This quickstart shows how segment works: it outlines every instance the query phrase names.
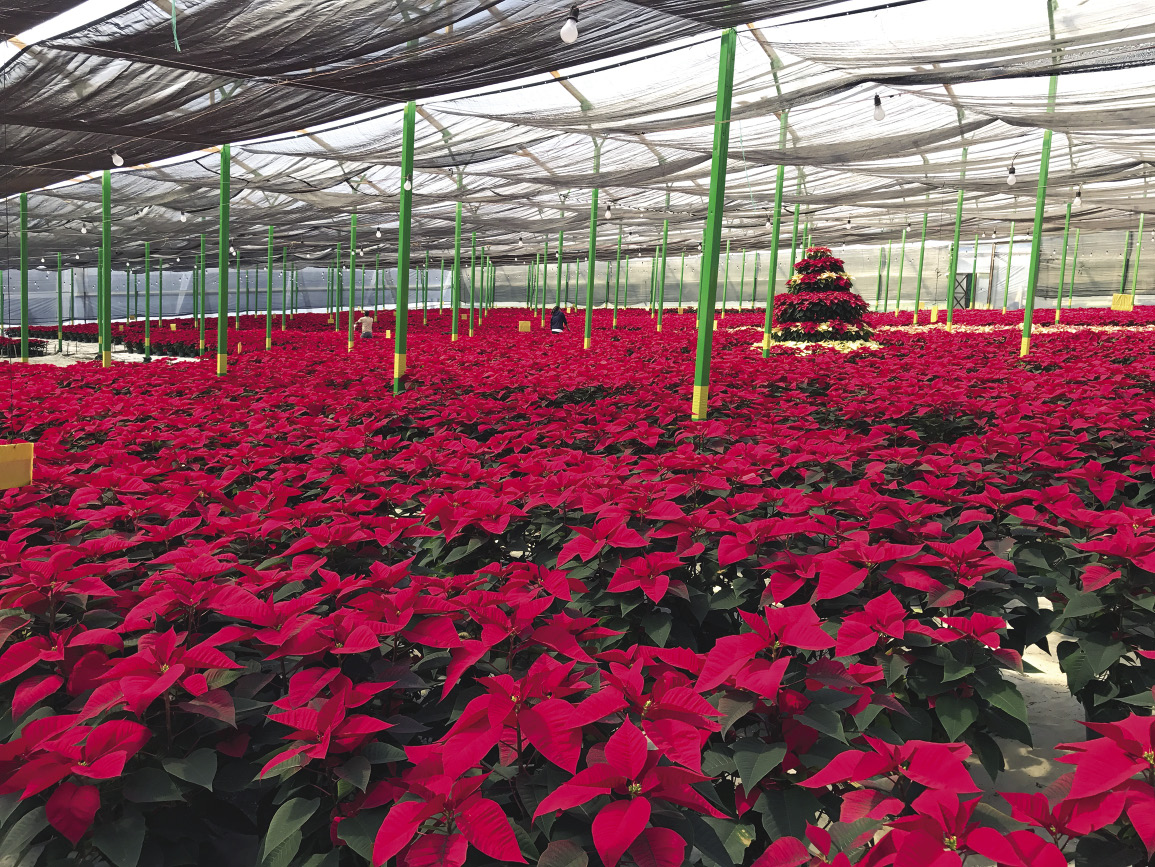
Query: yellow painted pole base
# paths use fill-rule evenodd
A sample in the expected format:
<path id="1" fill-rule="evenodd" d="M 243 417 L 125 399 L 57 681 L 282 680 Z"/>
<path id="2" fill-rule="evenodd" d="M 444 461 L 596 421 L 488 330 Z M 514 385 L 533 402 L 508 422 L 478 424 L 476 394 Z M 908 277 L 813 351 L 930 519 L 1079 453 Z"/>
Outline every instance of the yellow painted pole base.
<path id="1" fill-rule="evenodd" d="M 107 350 L 102 353 L 102 366 L 107 368 L 111 366 L 112 361 L 111 356 L 111 351 Z"/>
<path id="2" fill-rule="evenodd" d="M 236 347 L 236 354 L 241 354 L 242 350 L 242 344 L 239 340 Z"/>
<path id="3" fill-rule="evenodd" d="M 707 416 L 709 385 L 694 387 L 692 403 L 692 418 L 695 420 L 704 420 Z"/>
<path id="4" fill-rule="evenodd" d="M 937 323 L 939 316 L 939 309 L 937 305 L 931 307 L 930 323 Z"/>
<path id="5" fill-rule="evenodd" d="M 1009 311 L 1007 311 L 1007 307 L 1003 307 L 1002 310 L 1002 314 L 1006 315 L 1005 314 Z"/>
<path id="6" fill-rule="evenodd" d="M 144 347 L 146 351 L 151 348 L 151 343 L 149 338 L 144 339 Z"/>
<path id="7" fill-rule="evenodd" d="M 912 325 L 917 326 L 918 324 L 918 313 L 916 310 L 915 312 L 912 319 Z"/>
<path id="8" fill-rule="evenodd" d="M 199 351 L 202 355 L 203 354 L 205 349 L 205 342 L 203 339 L 199 340 Z"/>
<path id="9" fill-rule="evenodd" d="M 474 335 L 474 329 L 471 327 L 469 331 L 469 337 L 471 337 L 471 339 Z"/>
<path id="10" fill-rule="evenodd" d="M 267 337 L 266 340 L 266 350 L 271 350 L 272 346 L 272 342 L 271 337 Z"/>
<path id="11" fill-rule="evenodd" d="M 170 329 L 175 332 L 177 329 L 177 325 L 174 323 L 170 323 Z"/>
<path id="12" fill-rule="evenodd" d="M 0 490 L 15 488 L 25 486 L 33 482 L 34 444 L 27 442 L 12 443 L 0 444 Z"/>
<path id="13" fill-rule="evenodd" d="M 217 375 L 222 376 L 227 373 L 228 367 L 227 353 L 217 353 Z"/>
<path id="14" fill-rule="evenodd" d="M 762 343 L 762 347 L 764 350 L 768 350 L 771 344 L 771 338 L 769 334 L 764 334 Z"/>
<path id="15" fill-rule="evenodd" d="M 347 351 L 351 353 L 354 349 L 354 341 L 350 339 L 347 342 Z"/>
<path id="16" fill-rule="evenodd" d="M 588 351 L 591 347 L 591 338 L 587 337 L 584 340 L 584 349 Z"/>
<path id="17" fill-rule="evenodd" d="M 658 322 L 656 326 L 656 330 L 657 332 L 661 332 L 662 328 L 662 323 Z"/>
<path id="18" fill-rule="evenodd" d="M 1023 337 L 1021 341 L 1020 357 L 1024 357 L 1028 355 L 1030 350 L 1031 338 L 1029 337 Z"/>
<path id="19" fill-rule="evenodd" d="M 401 378 L 405 373 L 407 368 L 407 357 L 406 353 L 394 353 L 394 379 L 397 380 Z"/>
<path id="20" fill-rule="evenodd" d="M 451 336 L 451 342 L 455 342 L 458 340 L 459 336 L 460 335 L 454 334 L 452 335 Z"/>

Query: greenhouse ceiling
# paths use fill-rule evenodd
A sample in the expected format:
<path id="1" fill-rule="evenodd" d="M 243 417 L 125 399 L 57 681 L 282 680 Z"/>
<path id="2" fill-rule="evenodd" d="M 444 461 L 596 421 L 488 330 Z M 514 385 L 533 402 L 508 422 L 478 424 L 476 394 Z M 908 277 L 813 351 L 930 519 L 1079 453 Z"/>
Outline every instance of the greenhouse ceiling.
<path id="1" fill-rule="evenodd" d="M 668 220 L 671 251 L 697 250 L 708 198 L 720 27 L 737 26 L 738 44 L 723 238 L 744 248 L 768 247 L 777 168 L 784 166 L 785 231 L 797 218 L 828 244 L 878 243 L 909 229 L 941 240 L 953 234 L 958 191 L 963 191 L 963 235 L 1005 236 L 1009 222 L 1033 216 L 1044 129 L 1054 130 L 1045 226 L 1061 229 L 1069 203 L 1082 229 L 1130 229 L 1146 206 L 1148 165 L 1155 155 L 1155 104 L 1148 67 L 1155 58 L 1155 6 L 1138 0 L 1055 0 L 1052 35 L 1046 0 L 922 0 L 886 3 L 785 0 L 724 4 L 596 1 L 580 4 L 578 41 L 567 46 L 558 35 L 569 4 L 499 2 L 392 4 L 298 0 L 205 0 L 148 2 L 22 3 L 0 0 L 0 31 L 16 35 L 0 57 L 0 181 L 8 193 L 29 191 L 30 252 L 91 263 L 98 245 L 100 180 L 115 151 L 127 164 L 113 173 L 113 234 L 118 264 L 140 258 L 145 240 L 165 259 L 200 249 L 200 234 L 216 237 L 220 143 L 232 142 L 232 240 L 240 249 L 265 249 L 269 225 L 297 261 L 327 261 L 349 236 L 350 215 L 358 214 L 360 248 L 387 260 L 396 249 L 402 100 L 417 99 L 413 249 L 438 254 L 452 248 L 456 203 L 463 203 L 463 227 L 499 261 L 529 257 L 564 237 L 565 255 L 586 254 L 592 188 L 600 188 L 598 251 L 654 249 Z M 5 199 L 5 259 L 11 265 L 16 251 L 16 198 Z M 1054 104 L 1047 98 L 1051 74 L 1059 76 Z"/>

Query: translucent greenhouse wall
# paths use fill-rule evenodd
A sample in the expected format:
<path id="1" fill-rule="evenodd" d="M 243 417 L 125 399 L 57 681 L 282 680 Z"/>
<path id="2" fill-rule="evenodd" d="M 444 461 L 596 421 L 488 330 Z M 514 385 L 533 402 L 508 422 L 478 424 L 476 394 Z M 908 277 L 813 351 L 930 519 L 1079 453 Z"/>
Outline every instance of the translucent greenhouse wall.
<path id="1" fill-rule="evenodd" d="M 1074 277 L 1074 304 L 1086 307 L 1110 307 L 1112 293 L 1135 290 L 1138 304 L 1155 304 L 1155 241 L 1148 239 L 1147 259 L 1132 252 L 1124 284 L 1124 237 L 1114 232 L 1081 235 Z M 918 241 L 909 239 L 902 257 L 899 242 L 892 245 L 888 280 L 885 246 L 833 248 L 854 278 L 856 289 L 874 309 L 914 309 L 919 253 Z M 1018 236 L 1013 247 L 1008 292 L 1006 239 L 979 240 L 976 266 L 975 242 L 962 243 L 957 271 L 961 278 L 975 273 L 971 306 L 1000 308 L 1021 309 L 1025 296 L 1030 250 L 1029 236 Z M 718 305 L 728 307 L 764 305 L 768 289 L 769 251 L 746 250 L 743 282 L 743 251 L 731 249 L 727 278 L 724 252 L 719 267 Z M 64 269 L 61 294 L 64 322 L 96 321 L 96 271 L 91 268 Z M 681 253 L 670 252 L 666 257 L 665 306 L 684 306 L 696 305 L 701 262 L 696 251 L 685 257 L 684 278 Z M 927 242 L 920 302 L 925 306 L 946 306 L 950 245 L 940 242 Z M 30 322 L 38 326 L 57 323 L 57 273 L 46 265 L 29 273 Z M 625 306 L 649 305 L 652 254 L 641 257 L 622 258 L 619 303 Z M 145 309 L 145 275 L 113 271 L 112 318 L 143 317 Z M 1053 308 L 1060 279 L 1062 236 L 1045 237 L 1036 302 L 1038 308 Z M 358 270 L 355 306 L 373 308 L 375 296 L 382 309 L 395 306 L 396 270 L 382 268 L 377 292 L 374 269 Z M 163 316 L 192 315 L 192 272 L 165 271 Z M 495 299 L 500 304 L 526 304 L 527 265 L 503 264 L 496 267 Z M 298 310 L 326 309 L 326 269 L 313 267 L 298 271 Z M 257 269 L 241 267 L 239 294 L 241 312 L 264 313 L 266 272 L 263 263 Z M 585 303 L 587 262 L 563 263 L 562 298 L 579 307 Z M 19 323 L 19 273 L 11 270 L 3 272 L 2 323 L 8 329 Z M 616 274 L 613 259 L 595 263 L 594 305 L 614 304 Z M 450 272 L 432 268 L 429 273 L 429 307 L 450 304 Z M 792 272 L 789 246 L 780 251 L 776 284 L 779 293 Z M 207 313 L 215 315 L 217 304 L 217 270 L 207 270 Z M 422 273 L 411 274 L 410 302 L 413 309 L 423 306 Z M 546 300 L 550 306 L 557 302 L 557 264 L 548 264 Z M 281 270 L 273 264 L 273 312 L 281 311 Z M 238 310 L 238 290 L 234 271 L 230 273 L 230 315 Z M 159 314 L 158 272 L 151 273 L 152 313 Z M 1071 231 L 1065 289 L 1070 293 L 1075 236 Z M 469 304 L 470 267 L 462 267 L 463 304 Z M 343 278 L 340 308 L 348 307 L 348 271 Z"/>

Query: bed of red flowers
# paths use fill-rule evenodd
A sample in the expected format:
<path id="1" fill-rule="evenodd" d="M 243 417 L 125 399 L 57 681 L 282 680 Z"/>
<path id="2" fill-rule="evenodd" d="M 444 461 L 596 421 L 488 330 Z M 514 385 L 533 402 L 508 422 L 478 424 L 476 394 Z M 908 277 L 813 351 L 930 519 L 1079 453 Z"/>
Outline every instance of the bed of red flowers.
<path id="1" fill-rule="evenodd" d="M 717 334 L 709 421 L 687 421 L 694 346 L 693 320 L 671 314 L 661 335 L 644 311 L 596 315 L 595 352 L 583 352 L 580 334 L 517 333 L 524 311 L 494 311 L 473 338 L 450 343 L 444 316 L 411 328 L 407 391 L 392 396 L 392 341 L 378 338 L 345 351 L 344 334 L 286 333 L 293 345 L 240 355 L 220 380 L 211 363 L 5 368 L 4 437 L 37 442 L 36 483 L 0 496 L 0 863 L 116 865 L 489 865 L 954 867 L 977 855 L 1004 867 L 1148 864 L 1155 846 L 1155 671 L 1154 354 L 1143 332 L 1043 333 L 1024 362 L 1014 333 L 882 332 L 880 351 L 759 354 L 761 315 L 729 315 Z M 1088 719 L 1088 739 L 1061 748 L 1073 771 L 1046 791 L 978 799 L 973 769 L 1001 770 L 1000 737 L 1031 741 L 1026 704 L 1004 672 L 1021 668 L 1024 648 L 1041 643 L 1058 656 Z"/>

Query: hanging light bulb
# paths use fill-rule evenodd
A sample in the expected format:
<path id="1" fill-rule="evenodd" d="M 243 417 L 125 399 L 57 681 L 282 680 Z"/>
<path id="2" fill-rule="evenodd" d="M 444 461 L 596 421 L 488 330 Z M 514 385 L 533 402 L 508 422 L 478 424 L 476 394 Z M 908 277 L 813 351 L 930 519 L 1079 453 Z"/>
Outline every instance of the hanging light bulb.
<path id="1" fill-rule="evenodd" d="M 605 212 L 605 219 L 609 221 L 612 217 L 612 202 L 607 204 Z"/>
<path id="2" fill-rule="evenodd" d="M 766 218 L 766 228 L 772 228 L 773 223 L 772 219 L 772 215 L 768 211 Z"/>
<path id="3" fill-rule="evenodd" d="M 42 265 L 43 264 L 45 263 L 45 259 L 42 257 L 40 261 Z"/>
<path id="4" fill-rule="evenodd" d="M 87 234 L 88 229 L 87 226 L 82 224 L 81 229 L 81 234 Z"/>
<path id="5" fill-rule="evenodd" d="M 187 222 L 188 216 L 186 212 L 182 210 L 180 213 L 180 220 L 182 223 Z"/>
<path id="6" fill-rule="evenodd" d="M 560 30 L 560 37 L 565 44 L 572 44 L 577 41 L 579 35 L 578 26 L 579 10 L 576 4 L 571 7 L 568 17 Z"/>
<path id="7" fill-rule="evenodd" d="M 521 236 L 519 236 L 518 241 L 518 246 L 521 247 L 524 245 L 523 240 Z"/>
<path id="8" fill-rule="evenodd" d="M 1076 210 L 1081 208 L 1082 203 L 1081 192 L 1081 188 L 1078 188 L 1074 199 L 1073 206 Z"/>
<path id="9" fill-rule="evenodd" d="M 237 255 L 236 251 L 234 247 L 230 246 L 229 251 L 231 256 L 232 255 Z"/>
<path id="10" fill-rule="evenodd" d="M 78 260 L 80 259 L 80 255 L 78 252 L 75 256 L 75 259 Z"/>
<path id="11" fill-rule="evenodd" d="M 175 260 L 176 263 L 178 263 L 180 262 L 180 258 L 178 257 L 176 257 Z"/>
<path id="12" fill-rule="evenodd" d="M 1012 164 L 1008 169 L 1007 182 L 1008 186 L 1015 186 L 1017 182 L 1016 172 L 1015 168 Z"/>
<path id="13" fill-rule="evenodd" d="M 403 184 L 403 189 L 406 191 L 412 191 L 412 183 L 411 176 L 406 176 L 405 180 Z"/>
<path id="14" fill-rule="evenodd" d="M 375 235 L 378 240 L 382 237 L 382 233 L 380 228 L 379 227 L 376 231 Z"/>
<path id="15" fill-rule="evenodd" d="M 122 167 L 125 162 L 123 157 L 118 152 L 113 149 L 109 149 L 110 158 L 115 167 Z"/>
<path id="16" fill-rule="evenodd" d="M 873 116 L 876 121 L 881 121 L 885 119 L 886 115 L 885 111 L 882 105 L 881 96 L 875 93 L 874 98 L 874 109 Z"/>

